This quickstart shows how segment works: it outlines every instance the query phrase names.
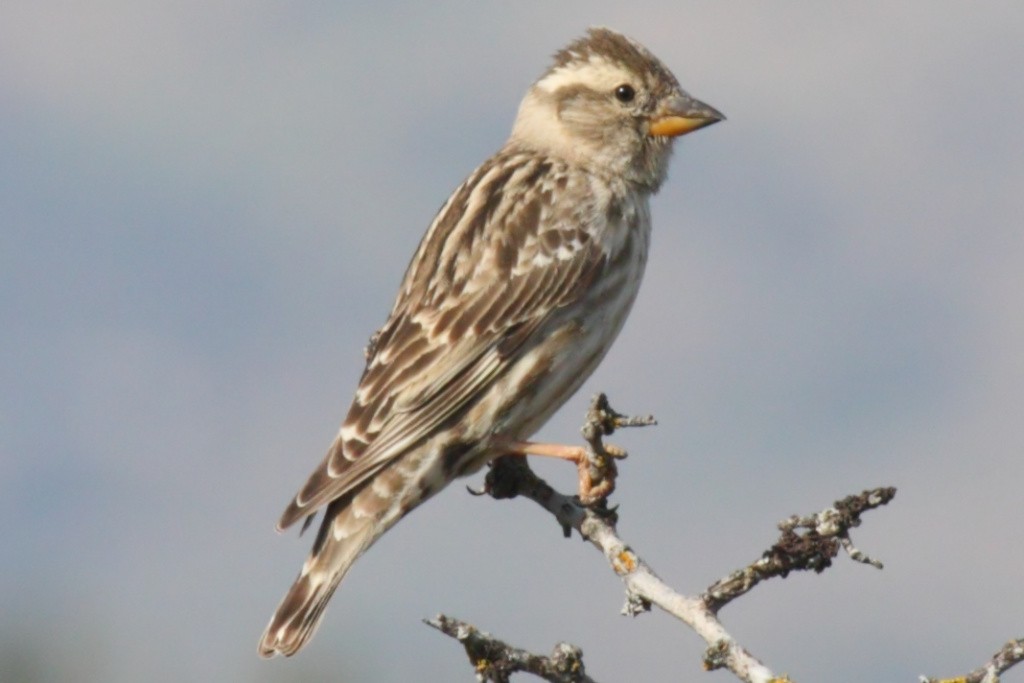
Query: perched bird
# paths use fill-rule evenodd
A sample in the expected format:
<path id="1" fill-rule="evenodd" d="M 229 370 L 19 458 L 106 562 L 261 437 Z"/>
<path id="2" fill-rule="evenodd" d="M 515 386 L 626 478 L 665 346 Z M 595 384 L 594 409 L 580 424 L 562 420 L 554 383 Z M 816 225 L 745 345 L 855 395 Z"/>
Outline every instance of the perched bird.
<path id="1" fill-rule="evenodd" d="M 469 176 L 440 209 L 409 265 L 390 316 L 366 349 L 366 366 L 347 417 L 325 457 L 277 522 L 282 530 L 326 507 L 313 548 L 295 583 L 279 605 L 258 645 L 261 656 L 293 655 L 311 638 L 335 589 L 353 562 L 406 514 L 454 480 L 503 455 L 538 454 L 582 462 L 583 448 L 527 441 L 594 371 L 620 330 L 636 296 L 647 259 L 651 226 L 649 200 L 665 179 L 674 138 L 724 119 L 719 112 L 685 94 L 670 71 L 644 47 L 615 31 L 597 27 L 556 54 L 552 65 L 524 95 L 509 141 Z M 591 499 L 589 483 L 581 476 L 581 499 Z"/>

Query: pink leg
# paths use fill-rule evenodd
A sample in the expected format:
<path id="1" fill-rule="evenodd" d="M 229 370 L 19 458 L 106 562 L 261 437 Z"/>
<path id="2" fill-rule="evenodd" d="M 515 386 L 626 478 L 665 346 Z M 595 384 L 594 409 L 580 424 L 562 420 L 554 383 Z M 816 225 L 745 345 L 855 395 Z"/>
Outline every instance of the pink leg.
<path id="1" fill-rule="evenodd" d="M 511 441 L 500 445 L 511 455 L 533 455 L 558 458 L 576 463 L 579 477 L 579 499 L 586 505 L 594 503 L 608 496 L 613 491 L 616 469 L 613 460 L 600 458 L 598 463 L 592 463 L 590 454 L 586 447 L 521 441 Z"/>
<path id="2" fill-rule="evenodd" d="M 580 446 L 571 446 L 554 444 L 514 441 L 508 444 L 511 453 L 521 455 L 534 455 L 559 458 L 568 460 L 578 464 L 582 461 L 588 461 L 587 449 Z"/>

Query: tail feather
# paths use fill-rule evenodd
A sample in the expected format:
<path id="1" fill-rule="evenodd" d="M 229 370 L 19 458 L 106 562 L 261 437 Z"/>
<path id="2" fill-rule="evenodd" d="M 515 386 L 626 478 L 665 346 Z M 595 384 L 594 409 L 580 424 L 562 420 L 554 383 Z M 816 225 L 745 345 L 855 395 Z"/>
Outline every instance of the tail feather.
<path id="1" fill-rule="evenodd" d="M 351 566 L 377 539 L 410 511 L 439 490 L 445 482 L 442 472 L 425 471 L 422 458 L 433 455 L 432 450 L 413 451 L 403 460 L 377 474 L 371 482 L 332 501 L 327 507 L 311 552 L 298 577 L 277 608 L 259 642 L 259 654 L 269 658 L 277 654 L 291 656 L 300 650 L 314 635 L 328 602 Z M 427 464 L 445 462 L 435 457 L 430 457 Z"/>
<path id="2" fill-rule="evenodd" d="M 321 526 L 316 542 L 298 577 L 279 605 L 260 639 L 259 655 L 270 658 L 276 654 L 291 656 L 300 650 L 313 636 L 320 622 L 327 604 L 341 581 L 353 563 L 387 527 L 377 519 L 355 515 L 352 506 L 333 511 L 329 507 Z"/>

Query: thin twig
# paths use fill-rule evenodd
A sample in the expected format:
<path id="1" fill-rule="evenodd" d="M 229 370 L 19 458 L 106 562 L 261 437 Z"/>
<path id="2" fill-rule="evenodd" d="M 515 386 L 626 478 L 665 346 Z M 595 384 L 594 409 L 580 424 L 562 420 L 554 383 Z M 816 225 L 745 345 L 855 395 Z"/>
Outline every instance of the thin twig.
<path id="1" fill-rule="evenodd" d="M 596 683 L 585 672 L 581 649 L 568 643 L 557 643 L 550 656 L 539 656 L 522 649 L 511 646 L 466 622 L 443 615 L 439 615 L 433 619 L 424 619 L 425 623 L 461 642 L 480 682 L 509 683 L 511 674 L 519 672 L 530 673 L 552 683 Z"/>
<path id="2" fill-rule="evenodd" d="M 635 615 L 648 610 L 654 604 L 686 623 L 708 643 L 709 651 L 705 658 L 705 669 L 725 667 L 734 672 L 741 680 L 751 683 L 768 683 L 782 680 L 734 640 L 725 630 L 701 599 L 682 595 L 664 583 L 644 561 L 618 537 L 609 511 L 581 507 L 571 498 L 555 491 L 531 470 L 522 458 L 504 458 L 497 461 L 488 474 L 487 491 L 496 497 L 511 497 L 521 495 L 539 504 L 553 515 L 568 535 L 570 529 L 576 529 L 583 538 L 602 551 L 614 571 L 623 580 L 626 590 L 626 601 L 622 610 L 624 614 Z"/>
<path id="3" fill-rule="evenodd" d="M 982 666 L 966 675 L 952 678 L 936 678 L 920 677 L 920 683 L 999 683 L 999 675 L 1024 660 L 1024 638 L 1008 641 L 1000 650 L 995 653 L 991 659 Z"/>
<path id="4" fill-rule="evenodd" d="M 687 624 L 708 643 L 702 663 L 707 670 L 726 668 L 747 683 L 780 683 L 789 679 L 778 676 L 734 639 L 717 618 L 717 611 L 725 604 L 769 576 L 783 576 L 795 569 L 824 570 L 842 546 L 856 559 L 880 566 L 857 549 L 849 539 L 849 530 L 859 524 L 861 512 L 886 504 L 895 494 L 895 489 L 875 489 L 837 502 L 834 507 L 804 518 L 794 517 L 781 523 L 782 537 L 760 560 L 718 582 L 699 597 L 686 596 L 666 585 L 655 573 L 616 533 L 616 509 L 609 509 L 604 500 L 587 507 L 581 506 L 577 499 L 558 493 L 532 471 L 522 456 L 497 459 L 486 477 L 484 491 L 495 498 L 527 497 L 548 510 L 562 527 L 567 537 L 573 528 L 603 553 L 612 568 L 625 584 L 626 600 L 623 614 L 636 615 L 655 605 Z M 603 437 L 620 427 L 654 424 L 653 417 L 629 418 L 614 411 L 602 393 L 592 401 L 582 432 L 596 457 L 592 461 L 598 477 L 608 474 L 602 467 L 611 467 L 610 478 L 614 480 L 614 460 L 624 458 L 626 452 L 604 446 Z"/>
<path id="5" fill-rule="evenodd" d="M 744 568 L 733 572 L 711 585 L 701 597 L 710 609 L 717 613 L 725 604 L 746 593 L 763 580 L 775 577 L 785 578 L 791 571 L 808 570 L 820 573 L 829 567 L 841 548 L 846 550 L 852 559 L 882 569 L 882 563 L 871 558 L 855 547 L 849 536 L 849 531 L 860 524 L 862 513 L 886 504 L 896 495 L 895 487 L 873 489 L 836 501 L 832 507 L 805 517 L 793 516 L 779 523 L 780 539 L 756 561 Z"/>

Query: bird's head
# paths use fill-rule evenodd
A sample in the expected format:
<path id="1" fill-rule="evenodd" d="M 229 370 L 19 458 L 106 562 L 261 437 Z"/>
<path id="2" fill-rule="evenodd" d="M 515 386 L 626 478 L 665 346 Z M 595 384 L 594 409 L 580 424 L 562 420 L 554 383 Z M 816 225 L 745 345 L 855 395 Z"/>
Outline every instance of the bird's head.
<path id="1" fill-rule="evenodd" d="M 609 29 L 594 28 L 556 54 L 552 66 L 529 90 L 521 103 L 511 138 L 513 144 L 554 156 L 594 171 L 623 178 L 656 191 L 665 177 L 674 138 L 724 119 L 723 114 L 684 93 L 673 75 L 654 55 L 634 41 Z"/>

